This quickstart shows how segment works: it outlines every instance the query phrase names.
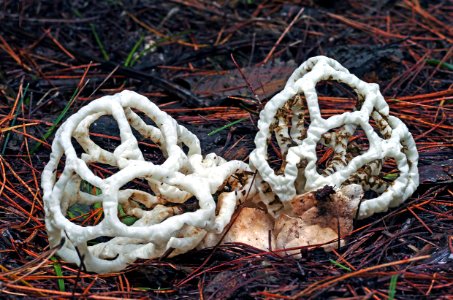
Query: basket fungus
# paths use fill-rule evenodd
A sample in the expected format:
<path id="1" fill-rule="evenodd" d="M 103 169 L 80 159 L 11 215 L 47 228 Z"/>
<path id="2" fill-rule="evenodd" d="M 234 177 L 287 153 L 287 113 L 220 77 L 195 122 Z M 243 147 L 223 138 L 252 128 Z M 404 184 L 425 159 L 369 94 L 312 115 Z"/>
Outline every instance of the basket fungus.
<path id="1" fill-rule="evenodd" d="M 289 78 L 283 90 L 272 98 L 260 113 L 254 151 L 250 155 L 250 165 L 240 161 L 228 161 L 214 154 L 202 155 L 198 138 L 145 97 L 130 91 L 94 100 L 69 118 L 58 130 L 52 145 L 52 155 L 42 174 L 42 182 L 46 227 L 51 247 L 63 244 L 57 254 L 67 261 L 80 264 L 82 259 L 86 270 L 101 273 L 121 270 L 137 259 L 150 259 L 167 255 L 174 256 L 198 247 L 210 247 L 222 242 L 243 242 L 261 249 L 289 249 L 287 253 L 296 253 L 289 248 L 321 245 L 327 250 L 335 248 L 352 230 L 354 216 L 364 218 L 399 205 L 413 193 L 418 185 L 417 152 L 414 140 L 407 128 L 398 118 L 389 115 L 389 108 L 376 84 L 363 82 L 333 59 L 319 56 L 305 61 Z M 316 83 L 332 80 L 346 84 L 356 92 L 358 99 L 354 110 L 324 118 L 318 101 Z M 120 143 L 112 151 L 91 138 L 90 128 L 96 121 L 108 115 L 117 123 Z M 153 143 L 166 159 L 162 162 L 151 161 L 138 145 L 137 134 Z M 268 146 L 275 140 L 283 161 L 279 168 L 269 164 Z M 389 159 L 395 160 L 398 176 L 391 181 L 384 178 L 383 164 Z M 78 205 L 97 208 L 75 217 L 70 210 Z M 98 164 L 114 168 L 108 177 L 92 165 Z M 328 148 L 332 155 L 320 163 L 321 147 Z M 234 223 L 228 226 L 239 203 L 249 204 L 240 207 Z M 128 225 L 121 219 L 125 216 L 134 218 Z M 362 197 L 367 191 L 373 191 L 373 197 Z M 366 148 L 360 141 L 367 140 Z"/>
<path id="2" fill-rule="evenodd" d="M 199 139 L 142 95 L 129 91 L 124 91 L 116 95 L 103 97 L 92 102 L 67 119 L 57 132 L 52 145 L 51 157 L 42 174 L 42 182 L 46 226 L 51 246 L 58 246 L 64 238 L 64 244 L 57 254 L 67 261 L 79 264 L 82 257 L 86 270 L 101 273 L 118 271 L 139 258 L 147 259 L 160 257 L 172 249 L 170 256 L 186 252 L 196 247 L 204 237 L 207 231 L 220 233 L 229 222 L 238 202 L 244 195 L 236 191 L 249 185 L 250 179 L 239 174 L 250 170 L 248 165 L 240 161 L 226 161 L 213 153 L 202 158 Z M 106 150 L 92 140 L 89 133 L 90 125 L 104 115 L 109 115 L 116 121 L 119 131 L 120 144 L 112 151 Z M 156 164 L 147 159 L 138 146 L 137 133 L 155 144 L 166 158 L 162 164 Z M 91 206 L 100 204 L 102 211 L 102 220 L 90 226 L 84 224 L 92 216 L 87 214 L 71 218 L 69 212 L 73 206 L 80 205 Z M 106 166 L 115 167 L 117 171 L 106 178 L 100 176 L 89 166 L 94 163 L 100 163 Z M 135 219 L 134 224 L 126 225 L 120 218 L 120 212 Z M 217 207 L 213 197 L 214 193 L 223 198 L 222 205 Z M 195 202 L 191 210 L 183 205 L 188 201 Z M 88 184 L 95 193 L 83 189 Z M 81 217 L 85 218 L 81 224 L 74 224 Z M 78 144 L 81 150 L 75 151 Z M 225 186 L 230 186 L 226 192 Z"/>

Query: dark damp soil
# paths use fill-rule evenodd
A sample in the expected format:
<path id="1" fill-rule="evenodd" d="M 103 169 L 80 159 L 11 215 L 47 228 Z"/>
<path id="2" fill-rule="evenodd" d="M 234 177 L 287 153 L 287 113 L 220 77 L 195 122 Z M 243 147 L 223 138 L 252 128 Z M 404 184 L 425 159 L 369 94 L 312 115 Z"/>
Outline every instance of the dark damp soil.
<path id="1" fill-rule="evenodd" d="M 0 292 L 4 298 L 81 298 L 230 299 L 279 298 L 340 299 L 447 299 L 452 293 L 453 229 L 452 225 L 453 121 L 451 2 L 407 0 L 395 1 L 256 1 L 252 0 L 212 1 L 189 0 L 155 1 L 38 1 L 0 1 Z M 355 222 L 356 231 L 347 238 L 346 245 L 334 252 L 326 253 L 321 249 L 301 250 L 301 259 L 270 252 L 265 253 L 246 245 L 234 244 L 190 252 L 176 258 L 137 262 L 120 274 L 97 275 L 78 271 L 75 266 L 58 260 L 49 248 L 44 225 L 40 174 L 50 155 L 50 146 L 56 130 L 67 117 L 94 99 L 128 89 L 143 94 L 199 137 L 204 154 L 214 152 L 228 159 L 247 160 L 252 149 L 260 107 L 281 90 L 292 71 L 305 60 L 318 54 L 334 58 L 362 80 L 378 83 L 381 91 L 390 105 L 391 113 L 404 121 L 415 138 L 419 151 L 420 187 L 404 204 L 387 212 Z M 322 109 L 346 111 L 354 104 L 354 91 L 340 84 L 322 83 L 318 87 Z M 112 119 L 104 118 L 91 127 L 98 142 L 107 148 L 115 148 L 118 142 L 118 127 Z M 164 159 L 156 145 L 144 139 L 140 146 L 148 158 L 158 163 Z M 215 133 L 213 131 L 240 119 L 244 119 Z M 271 151 L 271 158 L 279 164 L 277 154 Z"/>

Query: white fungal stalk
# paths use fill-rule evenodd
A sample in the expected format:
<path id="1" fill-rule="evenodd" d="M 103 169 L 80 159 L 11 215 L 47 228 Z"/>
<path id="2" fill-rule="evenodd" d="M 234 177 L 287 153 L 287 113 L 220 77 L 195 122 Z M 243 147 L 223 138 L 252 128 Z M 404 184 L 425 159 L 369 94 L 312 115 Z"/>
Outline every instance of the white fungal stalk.
<path id="1" fill-rule="evenodd" d="M 292 74 L 283 90 L 272 98 L 261 111 L 255 140 L 256 148 L 250 155 L 250 166 L 240 161 L 227 161 L 214 154 L 202 155 L 198 138 L 151 102 L 144 96 L 128 91 L 94 100 L 69 118 L 58 130 L 52 145 L 52 155 L 42 174 L 42 184 L 46 226 L 51 247 L 62 245 L 58 253 L 66 261 L 81 264 L 82 259 L 86 270 L 101 273 L 119 271 L 138 258 L 147 259 L 184 253 L 198 246 L 213 246 L 219 241 L 239 202 L 253 197 L 267 206 L 267 213 L 257 208 L 247 208 L 238 216 L 238 224 L 225 239 L 229 241 L 257 242 L 256 247 L 264 248 L 277 247 L 284 248 L 333 242 L 337 235 L 343 237 L 352 230 L 352 220 L 364 191 L 373 190 L 379 195 L 375 198 L 363 200 L 359 207 L 358 217 L 363 218 L 401 204 L 414 192 L 418 184 L 417 153 L 414 140 L 405 125 L 397 118 L 389 115 L 389 107 L 380 93 L 378 84 L 364 83 L 334 60 L 320 56 L 309 59 Z M 322 118 L 315 84 L 325 80 L 334 80 L 347 84 L 356 91 L 359 100 L 355 111 Z M 118 124 L 120 144 L 112 150 L 105 149 L 90 138 L 90 129 L 102 116 L 110 116 Z M 159 165 L 149 161 L 140 149 L 136 134 L 157 145 L 166 160 Z M 283 163 L 279 169 L 274 170 L 269 163 L 268 148 L 274 136 L 280 150 Z M 398 177 L 392 182 L 383 181 L 382 170 L 384 159 L 394 159 L 399 172 Z M 317 144 L 332 148 L 333 156 L 322 171 L 318 169 Z M 95 163 L 117 169 L 110 176 L 104 177 L 95 171 Z M 351 137 L 359 130 L 363 131 L 369 144 L 366 150 Z M 131 226 L 121 222 L 124 215 L 135 218 Z M 257 223 L 250 236 L 240 231 Z M 269 230 L 275 238 L 266 246 Z M 86 210 L 77 216 L 73 212 L 81 207 Z M 306 127 L 306 114 L 310 120 Z M 250 174 L 257 170 L 256 178 Z M 250 223 L 250 218 L 259 218 Z"/>
<path id="2" fill-rule="evenodd" d="M 380 92 L 377 84 L 363 82 L 334 60 L 323 56 L 318 56 L 305 61 L 289 78 L 284 89 L 270 100 L 261 112 L 258 124 L 259 131 L 255 139 L 256 149 L 250 154 L 250 166 L 258 171 L 259 176 L 258 180 L 263 182 L 259 188 L 261 200 L 268 205 L 270 214 L 277 215 L 286 204 L 298 194 L 316 190 L 326 185 L 338 187 L 354 182 L 360 183 L 365 190 L 371 189 L 382 193 L 376 198 L 364 200 L 360 206 L 359 217 L 364 218 L 400 204 L 412 194 L 418 185 L 418 171 L 417 167 L 418 155 L 413 138 L 405 125 L 397 118 L 389 115 L 389 108 Z M 332 116 L 326 119 L 321 116 L 315 84 L 326 80 L 333 80 L 347 84 L 357 92 L 359 103 L 355 111 Z M 360 126 L 369 141 L 369 148 L 355 157 L 348 155 L 349 138 Z M 394 157 L 400 175 L 387 187 L 378 177 L 382 160 Z M 334 157 L 322 175 L 317 170 L 317 161 L 316 146 L 320 142 L 334 148 Z M 284 161 L 280 170 L 274 171 L 268 163 L 268 143 L 274 133 Z M 304 128 L 304 108 L 302 102 L 302 96 L 306 100 L 310 123 L 308 127 Z M 292 117 L 285 116 L 284 112 L 291 110 Z M 370 124 L 370 120 L 374 120 L 376 129 Z M 340 127 L 334 134 L 328 132 Z"/>

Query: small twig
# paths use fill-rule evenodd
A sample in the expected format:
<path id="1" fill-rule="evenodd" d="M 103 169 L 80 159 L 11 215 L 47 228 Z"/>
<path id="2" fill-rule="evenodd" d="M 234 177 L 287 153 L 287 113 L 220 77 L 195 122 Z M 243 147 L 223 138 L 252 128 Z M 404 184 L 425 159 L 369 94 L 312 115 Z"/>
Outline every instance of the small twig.
<path id="1" fill-rule="evenodd" d="M 299 18 L 303 12 L 305 8 L 303 6 L 291 22 L 285 29 L 277 41 L 271 49 L 264 60 L 263 60 L 262 64 L 266 64 L 272 56 L 275 51 L 277 47 L 280 43 L 284 37 L 289 31 L 292 28 L 296 21 L 298 21 Z"/>
<path id="2" fill-rule="evenodd" d="M 249 89 L 252 93 L 258 104 L 261 111 L 262 105 L 261 101 L 258 95 L 254 89 L 251 85 L 238 63 L 236 61 L 233 54 L 231 53 L 230 55 L 232 60 L 241 76 L 246 83 Z"/>

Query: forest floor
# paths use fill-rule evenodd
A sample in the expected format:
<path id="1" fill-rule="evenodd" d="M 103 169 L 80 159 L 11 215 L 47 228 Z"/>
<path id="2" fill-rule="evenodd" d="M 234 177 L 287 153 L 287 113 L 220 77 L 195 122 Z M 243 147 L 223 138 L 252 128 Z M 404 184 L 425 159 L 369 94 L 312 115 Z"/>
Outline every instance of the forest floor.
<path id="1" fill-rule="evenodd" d="M 397 1 L 257 1 L 249 0 L 219 1 L 182 0 L 160 1 L 0 1 L 0 298 L 155 298 L 246 299 L 250 298 L 371 299 L 446 299 L 453 294 L 453 118 L 452 3 L 448 1 L 403 0 Z M 308 58 L 323 54 L 335 59 L 364 81 L 378 83 L 392 114 L 405 122 L 415 139 L 419 153 L 420 187 L 403 205 L 355 223 L 355 229 L 341 249 L 326 253 L 320 248 L 301 251 L 301 258 L 263 251 L 241 244 L 228 244 L 159 260 L 139 260 L 123 272 L 100 275 L 86 272 L 59 259 L 49 247 L 45 226 L 40 176 L 51 152 L 50 146 L 56 130 L 66 118 L 93 99 L 127 89 L 143 94 L 199 137 L 204 153 L 214 152 L 228 159 L 248 160 L 256 131 L 256 115 L 260 110 L 255 93 L 264 104 L 281 89 L 294 69 Z M 340 113 L 354 105 L 354 93 L 342 84 L 323 83 L 318 86 L 321 108 L 329 115 Z M 233 123 L 215 134 L 207 133 Z M 109 128 L 99 131 L 109 138 Z M 391 164 L 387 166 L 390 171 L 396 167 Z"/>

